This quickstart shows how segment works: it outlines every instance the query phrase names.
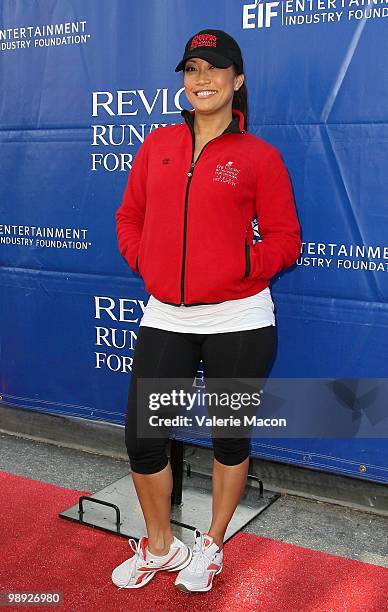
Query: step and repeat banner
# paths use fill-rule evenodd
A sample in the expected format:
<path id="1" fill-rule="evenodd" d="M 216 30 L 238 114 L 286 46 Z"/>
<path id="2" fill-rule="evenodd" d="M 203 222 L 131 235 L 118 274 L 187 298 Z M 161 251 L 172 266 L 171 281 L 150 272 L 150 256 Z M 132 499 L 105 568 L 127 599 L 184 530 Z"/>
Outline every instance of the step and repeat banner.
<path id="1" fill-rule="evenodd" d="M 342 389 L 324 401 L 307 393 L 304 406 L 320 421 L 332 398 L 352 413 L 352 437 L 261 435 L 252 442 L 252 455 L 388 483 L 387 416 L 370 398 L 381 397 L 381 385 L 387 377 L 388 321 L 387 161 L 388 145 L 387 108 L 388 0 L 286 0 L 282 2 L 143 0 L 2 0 L 0 15 L 0 314 L 0 393 L 3 404 L 39 411 L 123 424 L 132 362 L 140 320 L 148 299 L 141 277 L 133 274 L 118 250 L 115 220 L 132 162 L 147 133 L 183 121 L 180 110 L 190 107 L 184 93 L 182 73 L 173 71 L 191 34 L 206 28 L 224 29 L 237 39 L 243 51 L 249 100 L 249 131 L 278 147 L 289 170 L 302 229 L 303 248 L 296 264 L 273 279 L 272 288 L 278 331 L 278 350 L 269 378 L 336 379 Z M 188 440 L 211 444 L 188 435 Z"/>

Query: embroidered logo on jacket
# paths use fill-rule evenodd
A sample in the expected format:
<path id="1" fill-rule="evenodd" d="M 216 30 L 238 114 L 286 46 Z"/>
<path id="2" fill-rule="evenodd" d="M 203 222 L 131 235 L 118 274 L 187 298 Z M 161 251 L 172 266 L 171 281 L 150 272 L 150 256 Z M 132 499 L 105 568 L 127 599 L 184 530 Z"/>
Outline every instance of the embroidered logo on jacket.
<path id="1" fill-rule="evenodd" d="M 231 184 L 229 185 L 235 186 L 237 183 L 238 175 L 240 170 L 233 165 L 234 161 L 229 161 L 224 164 L 217 164 L 213 178 L 214 182 L 215 181 Z"/>

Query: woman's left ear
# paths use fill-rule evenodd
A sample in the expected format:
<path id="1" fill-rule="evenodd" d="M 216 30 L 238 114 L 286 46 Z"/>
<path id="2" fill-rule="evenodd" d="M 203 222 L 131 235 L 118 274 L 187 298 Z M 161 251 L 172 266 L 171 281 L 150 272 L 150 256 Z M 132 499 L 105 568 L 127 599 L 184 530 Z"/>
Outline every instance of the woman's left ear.
<path id="1" fill-rule="evenodd" d="M 237 76 L 237 83 L 235 85 L 234 90 L 237 91 L 239 90 L 242 85 L 244 81 L 244 74 L 243 76 L 242 74 Z"/>

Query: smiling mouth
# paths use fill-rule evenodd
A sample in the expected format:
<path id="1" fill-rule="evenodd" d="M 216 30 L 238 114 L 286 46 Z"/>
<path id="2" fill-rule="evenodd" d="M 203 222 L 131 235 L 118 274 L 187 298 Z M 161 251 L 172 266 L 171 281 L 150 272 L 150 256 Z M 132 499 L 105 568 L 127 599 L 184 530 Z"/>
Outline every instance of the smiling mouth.
<path id="1" fill-rule="evenodd" d="M 202 90 L 194 93 L 198 97 L 202 98 L 206 98 L 211 96 L 217 93 L 215 90 Z"/>

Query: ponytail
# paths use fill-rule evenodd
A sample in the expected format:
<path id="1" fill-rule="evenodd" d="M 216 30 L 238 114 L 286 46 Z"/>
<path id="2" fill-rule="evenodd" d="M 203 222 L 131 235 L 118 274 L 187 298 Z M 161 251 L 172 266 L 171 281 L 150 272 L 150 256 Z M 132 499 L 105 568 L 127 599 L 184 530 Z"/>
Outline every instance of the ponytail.
<path id="1" fill-rule="evenodd" d="M 248 120 L 248 93 L 246 85 L 245 78 L 242 86 L 236 92 L 235 90 L 232 103 L 232 107 L 242 112 L 244 116 L 244 129 L 247 130 Z M 235 66 L 234 65 L 236 75 L 238 74 Z"/>

